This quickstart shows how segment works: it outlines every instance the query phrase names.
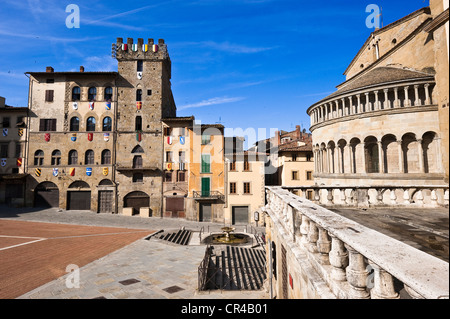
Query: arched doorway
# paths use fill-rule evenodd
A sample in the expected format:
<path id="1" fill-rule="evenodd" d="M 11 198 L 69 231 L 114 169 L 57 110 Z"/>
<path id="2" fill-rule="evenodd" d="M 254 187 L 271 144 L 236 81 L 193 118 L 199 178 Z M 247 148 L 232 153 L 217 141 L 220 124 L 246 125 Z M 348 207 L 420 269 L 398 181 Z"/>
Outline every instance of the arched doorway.
<path id="1" fill-rule="evenodd" d="M 91 210 L 91 192 L 89 184 L 85 182 L 80 180 L 81 181 L 76 181 L 71 184 L 68 189 L 67 194 L 67 210 Z"/>
<path id="2" fill-rule="evenodd" d="M 101 213 L 114 213 L 114 185 L 112 181 L 108 179 L 101 180 L 98 186 L 98 212 Z"/>
<path id="3" fill-rule="evenodd" d="M 136 191 L 128 194 L 124 197 L 124 208 L 129 207 L 133 208 L 133 215 L 135 214 L 139 214 L 140 210 L 140 208 L 146 208 L 150 207 L 150 197 L 145 193 L 140 191 Z"/>
<path id="4" fill-rule="evenodd" d="M 59 207 L 59 190 L 56 184 L 52 182 L 43 182 L 36 186 L 34 193 L 34 207 Z"/>

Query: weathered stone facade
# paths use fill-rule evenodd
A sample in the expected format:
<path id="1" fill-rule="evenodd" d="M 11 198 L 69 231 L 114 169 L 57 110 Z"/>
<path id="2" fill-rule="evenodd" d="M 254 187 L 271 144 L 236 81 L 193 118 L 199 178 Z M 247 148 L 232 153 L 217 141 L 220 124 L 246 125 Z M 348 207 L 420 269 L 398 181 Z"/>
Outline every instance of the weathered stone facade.
<path id="1" fill-rule="evenodd" d="M 118 38 L 114 52 L 118 63 L 118 72 L 84 72 L 84 68 L 80 66 L 80 72 L 56 72 L 49 66 L 45 72 L 30 72 L 29 119 L 29 147 L 28 168 L 30 176 L 27 198 L 27 205 L 49 204 L 65 209 L 87 209 L 99 212 L 127 214 L 140 214 L 144 216 L 161 216 L 163 151 L 161 118 L 167 116 L 175 116 L 176 109 L 170 87 L 171 65 L 166 46 L 161 39 L 156 45 L 151 38 L 145 46 L 142 39 L 138 39 L 139 47 L 129 38 L 126 46 L 122 46 L 123 40 Z"/>

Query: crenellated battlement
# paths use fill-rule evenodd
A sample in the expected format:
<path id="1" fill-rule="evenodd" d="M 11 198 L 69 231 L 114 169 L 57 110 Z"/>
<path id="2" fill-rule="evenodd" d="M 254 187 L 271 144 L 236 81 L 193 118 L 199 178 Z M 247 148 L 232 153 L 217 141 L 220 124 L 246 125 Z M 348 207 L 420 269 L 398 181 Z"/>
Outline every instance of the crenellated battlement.
<path id="1" fill-rule="evenodd" d="M 118 60 L 128 60 L 145 59 L 154 60 L 165 59 L 169 59 L 169 55 L 168 53 L 167 46 L 164 41 L 164 39 L 159 39 L 156 44 L 153 38 L 149 38 L 145 44 L 143 38 L 138 38 L 136 44 L 133 38 L 127 38 L 127 42 L 124 42 L 123 38 L 117 38 L 116 44 L 112 44 L 112 56 Z"/>

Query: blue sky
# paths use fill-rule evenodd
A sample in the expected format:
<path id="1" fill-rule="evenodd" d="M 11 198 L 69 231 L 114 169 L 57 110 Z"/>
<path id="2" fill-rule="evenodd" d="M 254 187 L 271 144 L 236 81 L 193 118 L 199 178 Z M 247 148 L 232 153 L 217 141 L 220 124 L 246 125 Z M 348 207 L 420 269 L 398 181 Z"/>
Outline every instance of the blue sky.
<path id="1" fill-rule="evenodd" d="M 24 73 L 28 71 L 44 71 L 46 66 L 53 66 L 56 71 L 77 71 L 82 64 L 87 71 L 117 71 L 117 63 L 110 55 L 112 43 L 119 37 L 165 39 L 172 62 L 172 88 L 179 116 L 193 115 L 203 123 L 220 123 L 231 128 L 277 128 L 292 131 L 297 124 L 309 130 L 309 118 L 305 112 L 308 107 L 334 91 L 336 85 L 344 81 L 343 72 L 373 30 L 366 27 L 366 5 L 374 3 L 382 8 L 384 26 L 416 10 L 428 5 L 428 0 L 311 1 L 295 0 L 154 0 L 150 1 L 20 0 L 0 0 L 0 39 L 3 44 L 0 54 L 0 96 L 5 96 L 8 105 L 27 106 L 28 80 Z M 66 6 L 74 3 L 80 7 L 80 28 L 66 28 Z"/>

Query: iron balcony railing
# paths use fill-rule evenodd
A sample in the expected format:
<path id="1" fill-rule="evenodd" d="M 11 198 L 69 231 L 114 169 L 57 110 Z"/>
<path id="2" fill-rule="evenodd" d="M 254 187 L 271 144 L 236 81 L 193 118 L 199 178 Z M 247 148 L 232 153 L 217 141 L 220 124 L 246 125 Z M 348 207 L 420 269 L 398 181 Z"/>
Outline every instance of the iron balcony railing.
<path id="1" fill-rule="evenodd" d="M 218 191 L 193 191 L 193 197 L 198 200 L 205 199 L 211 200 L 211 199 L 224 201 L 225 197 L 223 194 Z"/>

